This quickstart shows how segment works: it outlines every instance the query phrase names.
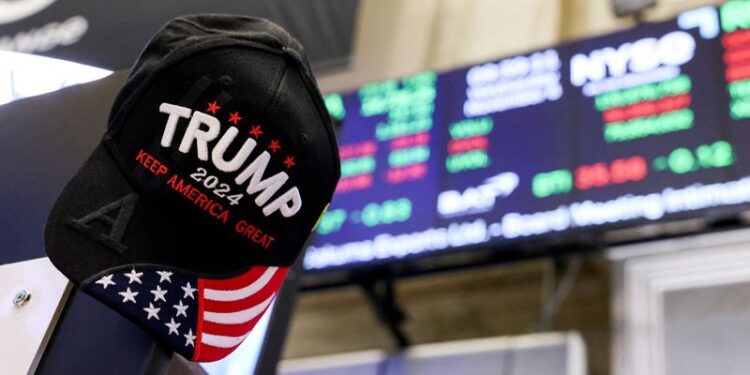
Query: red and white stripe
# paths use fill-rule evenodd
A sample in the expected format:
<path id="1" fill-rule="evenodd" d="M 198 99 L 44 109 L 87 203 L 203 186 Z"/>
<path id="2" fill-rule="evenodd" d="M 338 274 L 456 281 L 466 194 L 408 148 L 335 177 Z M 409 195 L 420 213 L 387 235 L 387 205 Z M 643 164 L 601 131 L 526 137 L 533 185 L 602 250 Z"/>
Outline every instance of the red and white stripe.
<path id="1" fill-rule="evenodd" d="M 198 361 L 213 361 L 223 358 L 234 350 L 246 337 L 270 305 L 286 275 L 288 268 L 256 266 L 244 274 L 233 278 L 220 280 L 200 279 L 198 283 L 199 305 L 198 322 L 196 344 L 193 360 Z"/>

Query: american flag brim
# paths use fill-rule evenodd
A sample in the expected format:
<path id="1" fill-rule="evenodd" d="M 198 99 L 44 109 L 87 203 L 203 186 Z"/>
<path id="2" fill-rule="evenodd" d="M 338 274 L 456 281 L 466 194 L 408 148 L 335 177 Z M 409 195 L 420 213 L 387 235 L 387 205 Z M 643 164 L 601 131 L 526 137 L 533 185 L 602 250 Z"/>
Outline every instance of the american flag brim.
<path id="1" fill-rule="evenodd" d="M 272 303 L 288 271 L 287 267 L 255 266 L 239 276 L 224 279 L 202 278 L 188 275 L 168 268 L 149 265 L 137 265 L 108 270 L 95 276 L 83 290 L 87 292 L 146 329 L 160 341 L 167 344 L 183 356 L 197 362 L 209 362 L 222 359 L 236 349 L 248 335 Z"/>
<path id="2" fill-rule="evenodd" d="M 246 273 L 240 276 L 226 280 L 208 279 L 199 279 L 198 287 L 200 299 L 199 304 L 199 322 L 197 342 L 195 352 L 193 356 L 193 361 L 214 361 L 222 358 L 231 353 L 244 340 L 274 299 L 288 271 L 288 268 L 256 266 Z"/>

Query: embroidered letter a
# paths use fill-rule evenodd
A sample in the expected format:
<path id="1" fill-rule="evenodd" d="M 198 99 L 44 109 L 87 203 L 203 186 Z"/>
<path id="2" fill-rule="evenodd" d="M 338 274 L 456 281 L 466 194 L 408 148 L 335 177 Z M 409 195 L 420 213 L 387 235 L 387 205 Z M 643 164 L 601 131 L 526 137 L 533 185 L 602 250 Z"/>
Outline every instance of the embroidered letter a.
<path id="1" fill-rule="evenodd" d="M 137 194 L 130 194 L 97 210 L 79 219 L 70 218 L 68 222 L 72 227 L 88 236 L 93 240 L 98 242 L 118 253 L 124 252 L 127 248 L 121 241 L 135 208 L 138 198 Z M 100 225 L 92 225 L 96 222 Z M 109 215 L 117 215 L 114 217 Z"/>

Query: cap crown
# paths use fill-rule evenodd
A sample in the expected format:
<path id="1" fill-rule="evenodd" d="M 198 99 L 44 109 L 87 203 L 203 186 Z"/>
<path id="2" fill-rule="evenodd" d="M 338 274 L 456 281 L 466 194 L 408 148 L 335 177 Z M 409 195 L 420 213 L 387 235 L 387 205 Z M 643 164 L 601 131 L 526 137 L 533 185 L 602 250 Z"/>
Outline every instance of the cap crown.
<path id="1" fill-rule="evenodd" d="M 231 273 L 250 264 L 288 266 L 293 262 L 330 199 L 339 175 L 337 151 L 332 127 L 299 44 L 280 28 L 264 20 L 214 15 L 180 17 L 168 24 L 147 46 L 114 104 L 105 143 L 129 182 L 162 210 L 168 211 L 195 223 L 186 227 L 205 233 L 203 244 L 181 242 L 179 238 L 162 245 L 182 248 L 206 246 L 203 253 L 192 251 L 195 256 L 173 260 L 178 267 L 198 272 Z M 144 253 L 137 261 L 141 263 L 166 262 L 163 258 Z"/>

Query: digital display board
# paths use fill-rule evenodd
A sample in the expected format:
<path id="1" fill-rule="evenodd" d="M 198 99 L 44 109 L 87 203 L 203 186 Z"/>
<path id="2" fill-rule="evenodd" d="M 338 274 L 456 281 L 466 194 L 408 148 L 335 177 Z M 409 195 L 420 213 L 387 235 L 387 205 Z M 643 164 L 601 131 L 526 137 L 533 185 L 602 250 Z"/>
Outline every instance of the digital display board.
<path id="1" fill-rule="evenodd" d="M 627 31 L 440 73 L 424 72 L 405 78 L 373 83 L 351 93 L 329 95 L 325 100 L 331 115 L 343 122 L 339 141 L 343 173 L 331 206 L 316 228 L 316 237 L 306 252 L 304 264 L 308 272 L 377 263 L 454 250 L 501 245 L 548 235 L 560 236 L 656 221 L 695 217 L 710 212 L 739 211 L 750 198 L 750 120 L 750 0 L 734 0 L 718 8 L 706 7 L 683 12 L 676 20 L 642 25 Z"/>

